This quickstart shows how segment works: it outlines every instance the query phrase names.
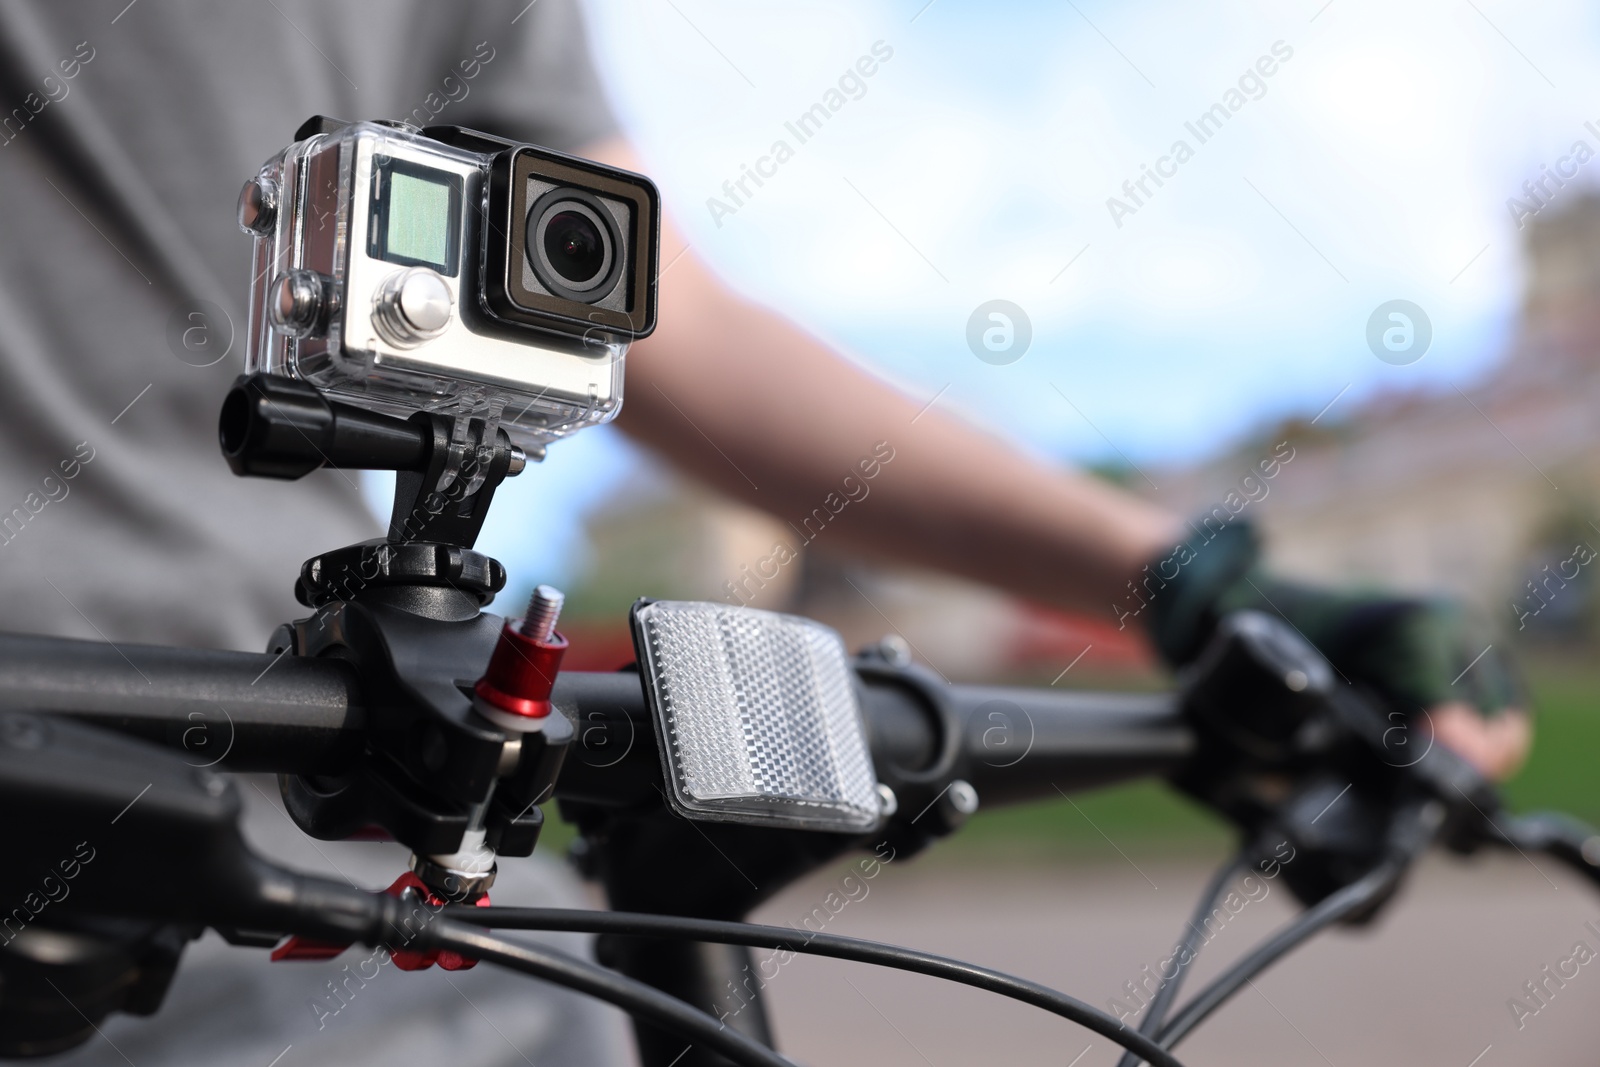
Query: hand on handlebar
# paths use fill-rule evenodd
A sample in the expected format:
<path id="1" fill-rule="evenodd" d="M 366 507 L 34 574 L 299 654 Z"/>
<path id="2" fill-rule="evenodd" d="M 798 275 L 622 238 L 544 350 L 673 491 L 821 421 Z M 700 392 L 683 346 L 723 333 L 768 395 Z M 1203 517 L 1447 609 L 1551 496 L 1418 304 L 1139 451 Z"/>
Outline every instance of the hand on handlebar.
<path id="1" fill-rule="evenodd" d="M 1142 613 L 1158 650 L 1170 666 L 1182 667 L 1199 656 L 1224 614 L 1250 608 L 1283 617 L 1322 652 L 1345 680 L 1366 686 L 1418 726 L 1426 724 L 1436 738 L 1493 780 L 1504 780 L 1526 759 L 1532 733 L 1525 702 L 1512 666 L 1461 607 L 1447 600 L 1404 597 L 1378 592 L 1339 592 L 1282 581 L 1261 568 L 1259 539 L 1250 523 L 1238 519 L 1219 530 L 1207 529 L 1152 563 L 1142 574 L 1150 609 Z"/>
<path id="2" fill-rule="evenodd" d="M 1466 760 L 1492 781 L 1504 781 L 1516 772 L 1526 760 L 1532 741 L 1532 725 L 1529 715 L 1520 707 L 1503 709 L 1500 714 L 1487 718 L 1473 705 L 1461 701 L 1431 707 L 1428 716 L 1436 739 Z"/>

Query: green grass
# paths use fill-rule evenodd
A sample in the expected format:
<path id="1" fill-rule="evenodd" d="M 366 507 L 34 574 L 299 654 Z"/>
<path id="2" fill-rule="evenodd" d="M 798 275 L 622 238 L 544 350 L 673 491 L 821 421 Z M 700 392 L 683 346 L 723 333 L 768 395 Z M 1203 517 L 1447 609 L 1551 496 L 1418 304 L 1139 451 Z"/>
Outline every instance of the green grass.
<path id="1" fill-rule="evenodd" d="M 1574 657 L 1546 658 L 1530 661 L 1526 670 L 1537 713 L 1534 746 L 1527 766 L 1505 787 L 1509 805 L 1514 811 L 1559 810 L 1600 825 L 1600 778 L 1595 773 L 1600 764 L 1600 659 L 1587 661 Z"/>
<path id="2" fill-rule="evenodd" d="M 1055 858 L 1119 861 L 1119 851 L 1148 853 L 1219 852 L 1232 838 L 1228 825 L 1162 782 L 1145 781 L 1074 795 L 1071 801 L 1062 799 L 988 812 L 980 811 L 962 830 L 937 847 L 952 858 L 992 859 L 1006 858 L 1048 860 Z"/>

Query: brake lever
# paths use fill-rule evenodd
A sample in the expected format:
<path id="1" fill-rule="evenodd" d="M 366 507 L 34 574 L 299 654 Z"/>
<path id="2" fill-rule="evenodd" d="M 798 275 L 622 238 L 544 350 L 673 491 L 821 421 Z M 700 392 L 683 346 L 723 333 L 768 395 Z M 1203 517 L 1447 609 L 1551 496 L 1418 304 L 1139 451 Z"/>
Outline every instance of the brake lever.
<path id="1" fill-rule="evenodd" d="M 1401 778 L 1418 787 L 1423 794 L 1444 803 L 1459 820 L 1489 822 L 1502 808 L 1496 787 L 1461 756 L 1435 742 L 1430 729 L 1420 756 L 1411 753 L 1418 734 L 1414 718 L 1396 726 L 1398 711 L 1385 709 L 1380 698 L 1340 678 L 1325 656 L 1287 622 L 1262 612 L 1240 611 L 1223 618 L 1213 642 L 1186 678 L 1186 705 L 1210 733 L 1255 769 L 1287 769 L 1319 759 L 1318 753 L 1338 747 L 1327 728 L 1331 724 L 1376 758 L 1370 773 L 1380 778 Z"/>
<path id="2" fill-rule="evenodd" d="M 1600 832 L 1582 821 L 1560 813 L 1541 812 L 1487 822 L 1489 830 L 1482 839 L 1488 843 L 1503 845 L 1524 852 L 1539 852 L 1561 861 L 1600 887 Z"/>
<path id="3" fill-rule="evenodd" d="M 62 718 L 0 712 L 0 811 L 16 815 L 6 823 L 6 862 L 0 865 L 0 898 L 23 903 L 8 917 L 0 961 L 0 1049 L 65 1049 L 90 1037 L 99 1019 L 116 1010 L 150 1015 L 159 1007 L 184 945 L 210 925 L 234 943 L 262 945 L 291 933 L 333 942 L 385 943 L 412 921 L 412 909 L 399 899 L 369 895 L 346 885 L 280 868 L 251 851 L 240 832 L 241 801 L 237 785 L 210 770 L 194 767 L 169 750 L 101 728 Z M 18 1010 L 16 1004 L 32 1004 L 47 981 L 86 991 L 70 1003 L 73 1012 Z"/>
<path id="4" fill-rule="evenodd" d="M 203 924 L 226 931 L 297 933 L 328 939 L 378 943 L 402 908 L 391 898 L 375 898 L 343 884 L 279 867 L 252 851 L 239 830 L 242 804 L 236 784 L 220 775 L 191 765 L 171 751 L 97 727 L 65 719 L 0 712 L 0 811 L 30 813 L 30 817 L 9 820 L 6 832 L 7 863 L 0 865 L 0 891 L 6 899 L 33 898 L 46 891 L 66 859 L 75 857 L 86 870 L 61 897 L 61 911 Z"/>
<path id="5" fill-rule="evenodd" d="M 1464 759 L 1438 743 L 1417 716 L 1396 711 L 1389 702 L 1341 677 L 1319 650 L 1282 619 L 1260 612 L 1238 612 L 1223 618 L 1212 643 L 1187 673 L 1183 705 L 1201 738 L 1200 753 L 1176 776 L 1176 783 L 1231 818 L 1250 840 L 1266 832 L 1284 836 L 1301 856 L 1288 881 L 1301 900 L 1311 905 L 1358 879 L 1384 860 L 1382 837 L 1394 828 L 1409 805 L 1427 805 L 1438 810 L 1437 827 L 1429 836 L 1460 852 L 1470 852 L 1492 835 L 1503 810 L 1497 788 Z"/>
<path id="6" fill-rule="evenodd" d="M 1445 746 L 1434 744 L 1431 735 L 1424 753 L 1413 760 L 1390 764 L 1406 771 L 1427 795 L 1444 804 L 1450 815 L 1438 834 L 1446 845 L 1466 853 L 1481 844 L 1501 845 L 1526 853 L 1541 853 L 1556 858 L 1600 888 L 1600 831 L 1575 818 L 1561 813 L 1543 812 L 1513 817 L 1505 811 L 1499 788 L 1465 759 Z M 1384 761 L 1400 747 L 1390 740 L 1395 727 L 1385 725 L 1384 716 L 1369 702 L 1348 688 L 1332 690 L 1328 698 L 1345 727 L 1371 745 Z M 1409 737 L 1399 743 L 1410 744 Z"/>
<path id="7" fill-rule="evenodd" d="M 1430 729 L 1423 752 L 1413 757 L 1401 750 L 1413 742 L 1409 735 L 1396 742 L 1391 739 L 1396 731 L 1411 732 L 1409 726 L 1400 727 L 1389 724 L 1392 713 L 1386 715 L 1369 698 L 1350 687 L 1335 688 L 1327 694 L 1328 703 L 1338 721 L 1369 748 L 1381 763 L 1397 772 L 1423 794 L 1443 804 L 1451 815 L 1441 836 L 1450 846 L 1467 852 L 1485 836 L 1485 827 L 1492 827 L 1503 814 L 1503 801 L 1497 786 L 1455 751 L 1436 743 Z"/>

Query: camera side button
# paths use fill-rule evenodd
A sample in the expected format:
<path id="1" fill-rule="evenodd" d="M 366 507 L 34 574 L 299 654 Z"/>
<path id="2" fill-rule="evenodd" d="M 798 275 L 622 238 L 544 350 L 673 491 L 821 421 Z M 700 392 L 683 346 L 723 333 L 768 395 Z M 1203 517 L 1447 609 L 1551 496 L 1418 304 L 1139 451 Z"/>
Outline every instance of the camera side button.
<path id="1" fill-rule="evenodd" d="M 268 318 L 275 329 L 289 337 L 304 338 L 320 334 L 325 328 L 328 305 L 327 286 L 323 278 L 315 272 L 307 269 L 294 269 L 278 276 L 273 282 L 267 306 Z"/>
<path id="2" fill-rule="evenodd" d="M 414 347 L 441 334 L 450 322 L 453 300 L 449 285 L 436 271 L 423 267 L 413 267 L 393 273 L 375 293 L 372 319 L 375 329 L 390 344 L 404 348 Z"/>
<path id="3" fill-rule="evenodd" d="M 238 202 L 237 215 L 241 229 L 252 236 L 263 237 L 271 235 L 276 222 L 278 193 L 276 183 L 267 177 L 259 175 L 244 183 Z"/>

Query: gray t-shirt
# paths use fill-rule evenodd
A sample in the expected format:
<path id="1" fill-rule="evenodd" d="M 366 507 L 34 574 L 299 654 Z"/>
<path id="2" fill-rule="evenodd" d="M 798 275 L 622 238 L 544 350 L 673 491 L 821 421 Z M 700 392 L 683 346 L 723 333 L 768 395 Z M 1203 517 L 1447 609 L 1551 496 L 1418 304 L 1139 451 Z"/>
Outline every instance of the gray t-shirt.
<path id="1" fill-rule="evenodd" d="M 293 582 L 305 558 L 382 532 L 358 496 L 354 473 L 321 471 L 295 483 L 235 478 L 223 464 L 214 435 L 220 401 L 242 366 L 251 245 L 234 220 L 239 186 L 314 113 L 346 118 L 405 118 L 473 127 L 572 150 L 615 129 L 591 64 L 579 12 L 570 1 L 270 0 L 242 5 L 186 0 L 92 0 L 0 4 L 0 519 L 0 626 L 12 631 L 259 650 L 276 624 L 305 613 L 292 599 Z"/>
<path id="2" fill-rule="evenodd" d="M 0 628 L 107 640 L 261 649 L 275 624 L 305 613 L 291 598 L 294 579 L 307 556 L 380 534 L 349 476 L 326 470 L 294 483 L 234 478 L 220 458 L 215 429 L 220 402 L 241 363 L 251 246 L 234 221 L 238 188 L 312 114 L 452 123 L 573 150 L 614 130 L 591 66 L 579 14 L 569 0 L 450 2 L 123 0 L 6 2 L 0 14 Z M 627 1055 L 617 1012 L 493 968 L 405 975 L 385 966 L 334 1018 L 318 1006 L 371 956 L 356 950 L 330 963 L 269 964 L 261 950 L 228 947 L 211 934 L 188 951 L 164 1010 L 153 1019 L 113 1016 L 89 1044 L 53 1063 L 166 1065 L 445 1062 L 462 1066 L 617 1063 Z M 382 887 L 405 867 L 399 846 L 313 842 L 288 824 L 269 780 L 245 787 L 256 846 L 293 866 Z M 494 899 L 507 904 L 582 904 L 570 873 L 538 860 L 504 860 Z M 185 337 L 201 300 L 221 307 L 234 326 L 231 352 L 223 329 Z"/>

